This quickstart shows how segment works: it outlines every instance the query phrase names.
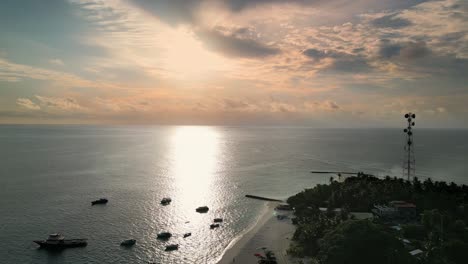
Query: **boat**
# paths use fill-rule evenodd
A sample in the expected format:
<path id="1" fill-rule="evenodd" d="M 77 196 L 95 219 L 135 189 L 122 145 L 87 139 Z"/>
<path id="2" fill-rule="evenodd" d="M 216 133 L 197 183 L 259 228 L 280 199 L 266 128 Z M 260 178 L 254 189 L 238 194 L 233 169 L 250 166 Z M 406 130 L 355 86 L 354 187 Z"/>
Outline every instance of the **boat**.
<path id="1" fill-rule="evenodd" d="M 191 233 L 185 233 L 183 237 L 185 238 L 191 236 Z"/>
<path id="2" fill-rule="evenodd" d="M 109 200 L 105 198 L 101 198 L 97 200 L 91 202 L 92 205 L 101 204 L 106 204 L 108 201 Z"/>
<path id="3" fill-rule="evenodd" d="M 221 218 L 216 218 L 215 217 L 214 222 L 217 223 L 223 222 L 223 219 Z"/>
<path id="4" fill-rule="evenodd" d="M 165 250 L 168 251 L 177 250 L 179 246 L 178 244 L 169 244 L 171 245 L 167 245 Z"/>
<path id="5" fill-rule="evenodd" d="M 196 212 L 202 213 L 206 213 L 209 209 L 210 208 L 206 206 L 203 206 L 196 208 Z"/>
<path id="6" fill-rule="evenodd" d="M 170 204 L 172 200 L 170 199 L 172 198 L 164 198 L 161 200 L 161 204 L 163 205 L 167 205 Z"/>
<path id="7" fill-rule="evenodd" d="M 157 238 L 160 239 L 168 239 L 173 235 L 169 232 L 162 232 L 158 234 L 157 233 Z"/>
<path id="8" fill-rule="evenodd" d="M 48 238 L 45 240 L 36 240 L 32 241 L 38 244 L 41 248 L 56 249 L 60 249 L 78 247 L 83 247 L 87 245 L 87 239 L 65 239 L 65 238 L 62 234 L 58 233 L 53 233 L 55 234 L 50 234 Z"/>
<path id="9" fill-rule="evenodd" d="M 211 224 L 210 227 L 212 229 L 216 228 L 220 226 L 219 224 Z"/>
<path id="10" fill-rule="evenodd" d="M 294 209 L 291 205 L 287 204 L 280 204 L 276 206 L 275 209 L 275 210 L 279 210 L 290 211 L 294 210 Z"/>
<path id="11" fill-rule="evenodd" d="M 120 245 L 123 246 L 131 246 L 135 245 L 136 241 L 135 239 L 130 239 L 122 241 Z"/>

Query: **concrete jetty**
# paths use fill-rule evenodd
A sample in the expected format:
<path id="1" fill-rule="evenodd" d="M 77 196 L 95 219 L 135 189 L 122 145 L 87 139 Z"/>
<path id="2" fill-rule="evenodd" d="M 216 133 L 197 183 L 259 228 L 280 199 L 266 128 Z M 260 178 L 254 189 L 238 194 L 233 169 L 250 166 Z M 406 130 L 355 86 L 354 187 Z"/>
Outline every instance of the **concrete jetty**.
<path id="1" fill-rule="evenodd" d="M 246 195 L 245 196 L 245 197 L 255 199 L 263 200 L 267 201 L 271 201 L 284 202 L 283 200 L 276 199 L 264 197 L 254 195 L 250 195 L 248 194 Z"/>

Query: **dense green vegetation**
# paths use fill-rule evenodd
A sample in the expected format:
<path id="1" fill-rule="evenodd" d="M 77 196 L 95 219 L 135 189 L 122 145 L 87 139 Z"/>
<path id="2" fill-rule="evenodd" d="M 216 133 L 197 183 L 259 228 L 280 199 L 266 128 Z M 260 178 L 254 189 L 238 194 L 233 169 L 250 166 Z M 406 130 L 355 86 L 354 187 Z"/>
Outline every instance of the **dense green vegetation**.
<path id="1" fill-rule="evenodd" d="M 350 220 L 344 222 L 326 234 L 320 241 L 320 249 L 318 257 L 321 263 L 330 264 L 337 263 L 348 264 L 357 263 L 365 264 L 386 263 L 413 263 L 411 256 L 399 240 L 378 226 L 367 220 Z"/>
<path id="2" fill-rule="evenodd" d="M 421 182 L 416 178 L 412 181 L 388 177 L 381 179 L 361 173 L 356 177 L 347 178 L 344 182 L 337 182 L 330 178 L 330 184 L 317 186 L 306 190 L 288 199 L 288 203 L 295 207 L 295 213 L 296 217 L 293 221 L 297 226 L 293 239 L 295 240 L 289 251 L 292 255 L 313 256 L 318 262 L 327 264 L 338 263 L 408 263 L 416 262 L 423 263 L 465 263 L 468 258 L 468 232 L 466 226 L 468 222 L 468 186 L 429 180 Z M 385 204 L 394 200 L 404 200 L 416 204 L 420 216 L 420 221 L 402 226 L 402 231 L 396 231 L 377 221 L 347 219 L 349 211 L 369 212 L 374 204 Z M 417 248 L 425 251 L 417 259 L 408 255 L 409 251 Z M 404 247 L 402 238 L 408 239 L 412 242 Z M 326 212 L 320 212 L 319 207 L 328 208 Z M 341 208 L 341 212 L 335 212 L 333 208 Z"/>

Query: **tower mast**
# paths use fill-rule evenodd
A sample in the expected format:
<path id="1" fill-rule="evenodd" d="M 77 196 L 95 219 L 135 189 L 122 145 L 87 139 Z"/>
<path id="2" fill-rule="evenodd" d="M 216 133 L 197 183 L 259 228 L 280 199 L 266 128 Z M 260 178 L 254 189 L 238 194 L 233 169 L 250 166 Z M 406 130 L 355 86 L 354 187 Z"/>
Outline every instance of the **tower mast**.
<path id="1" fill-rule="evenodd" d="M 415 176 L 415 163 L 414 148 L 413 133 L 412 129 L 415 125 L 414 118 L 415 120 L 416 115 L 410 112 L 406 114 L 405 113 L 404 117 L 407 121 L 407 127 L 403 130 L 406 135 L 406 140 L 404 149 L 405 151 L 405 160 L 403 164 L 403 173 L 407 178 L 409 182 L 410 178 Z"/>

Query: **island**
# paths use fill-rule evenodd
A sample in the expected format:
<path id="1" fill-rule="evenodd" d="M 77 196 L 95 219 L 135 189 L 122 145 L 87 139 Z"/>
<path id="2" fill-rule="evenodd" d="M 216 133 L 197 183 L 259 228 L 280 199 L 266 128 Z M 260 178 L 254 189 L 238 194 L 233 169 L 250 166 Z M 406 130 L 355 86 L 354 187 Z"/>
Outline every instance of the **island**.
<path id="1" fill-rule="evenodd" d="M 350 263 L 439 263 L 453 264 L 465 263 L 468 258 L 468 230 L 466 226 L 468 222 L 468 186 L 432 180 L 428 178 L 422 181 L 415 177 L 411 181 L 393 177 L 380 178 L 360 172 L 357 175 L 338 181 L 331 177 L 329 184 L 321 184 L 290 197 L 287 201 L 290 206 L 294 208 L 294 217 L 292 221 L 296 228 L 287 254 L 296 257 L 303 263 L 341 264 Z"/>

